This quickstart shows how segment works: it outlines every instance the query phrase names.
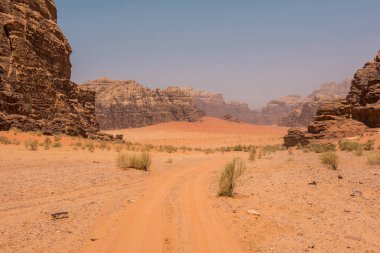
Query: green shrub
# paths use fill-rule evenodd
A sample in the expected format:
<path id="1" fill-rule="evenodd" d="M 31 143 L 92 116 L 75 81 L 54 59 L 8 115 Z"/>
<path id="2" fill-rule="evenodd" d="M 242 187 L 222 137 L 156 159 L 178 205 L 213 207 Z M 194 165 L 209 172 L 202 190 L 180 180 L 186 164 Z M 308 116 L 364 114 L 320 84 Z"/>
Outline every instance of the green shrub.
<path id="1" fill-rule="evenodd" d="M 376 151 L 378 152 L 375 152 L 369 155 L 367 159 L 368 159 L 368 163 L 371 165 L 380 165 L 380 151 Z"/>
<path id="2" fill-rule="evenodd" d="M 321 154 L 320 159 L 322 163 L 323 164 L 329 167 L 334 170 L 337 170 L 339 161 L 338 154 L 337 156 L 336 152 L 330 151 Z"/>
<path id="3" fill-rule="evenodd" d="M 0 143 L 6 145 L 12 144 L 11 143 L 11 141 L 9 140 L 10 139 L 4 136 L 0 136 Z"/>
<path id="4" fill-rule="evenodd" d="M 141 152 L 143 153 L 135 154 L 119 154 L 117 158 L 117 167 L 121 169 L 125 169 L 132 168 L 145 171 L 149 170 L 150 166 L 151 166 L 152 160 L 150 153 L 146 152 Z"/>
<path id="5" fill-rule="evenodd" d="M 245 168 L 245 163 L 240 160 L 236 158 L 232 161 L 227 163 L 221 175 L 219 182 L 219 193 L 218 191 L 219 196 L 223 196 L 232 197 L 234 194 L 234 192 L 238 178 L 244 173 L 246 166 Z"/>
<path id="6" fill-rule="evenodd" d="M 28 140 L 26 141 L 25 142 L 25 146 L 27 150 L 36 151 L 38 150 L 38 144 L 39 144 L 37 140 Z"/>
<path id="7" fill-rule="evenodd" d="M 249 160 L 251 161 L 255 161 L 257 152 L 257 148 L 254 146 L 252 146 L 249 152 Z"/>

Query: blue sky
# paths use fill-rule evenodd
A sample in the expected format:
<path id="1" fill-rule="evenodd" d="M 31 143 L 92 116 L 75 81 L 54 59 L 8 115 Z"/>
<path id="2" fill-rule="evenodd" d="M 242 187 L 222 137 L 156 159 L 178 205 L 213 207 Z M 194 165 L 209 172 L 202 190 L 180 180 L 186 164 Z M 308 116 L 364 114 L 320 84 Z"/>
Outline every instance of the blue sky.
<path id="1" fill-rule="evenodd" d="M 58 22 L 68 39 L 73 49 L 71 58 L 73 66 L 72 79 L 78 83 L 103 76 L 115 79 L 133 79 L 149 87 L 164 87 L 172 85 L 189 86 L 223 93 L 227 99 L 241 100 L 256 108 L 273 98 L 289 94 L 307 94 L 320 84 L 327 81 L 339 81 L 347 77 L 351 78 L 357 69 L 362 67 L 365 62 L 372 59 L 380 48 L 379 17 L 380 1 L 376 0 L 204 0 L 132 0 L 128 1 L 114 0 L 55 0 L 58 10 Z"/>

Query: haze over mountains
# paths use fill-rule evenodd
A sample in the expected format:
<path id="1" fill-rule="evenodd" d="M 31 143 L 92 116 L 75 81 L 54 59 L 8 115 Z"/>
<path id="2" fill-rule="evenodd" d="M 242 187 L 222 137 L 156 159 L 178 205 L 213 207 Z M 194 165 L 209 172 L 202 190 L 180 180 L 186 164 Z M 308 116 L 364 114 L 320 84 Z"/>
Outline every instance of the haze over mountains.
<path id="1" fill-rule="evenodd" d="M 106 78 L 101 78 L 87 82 L 80 87 L 97 92 L 96 113 L 102 129 L 111 129 L 135 127 L 139 127 L 174 120 L 182 120 L 193 121 L 199 119 L 201 114 L 197 111 L 203 111 L 204 115 L 256 124 L 291 126 L 307 126 L 314 118 L 317 108 L 321 103 L 346 96 L 349 90 L 350 83 L 348 79 L 338 83 L 332 82 L 324 83 L 307 97 L 302 97 L 298 95 L 291 95 L 272 100 L 265 105 L 261 111 L 251 109 L 248 104 L 236 101 L 225 101 L 223 94 L 200 90 L 188 87 L 170 87 L 164 90 L 152 90 L 141 85 L 134 81 L 119 81 Z"/>

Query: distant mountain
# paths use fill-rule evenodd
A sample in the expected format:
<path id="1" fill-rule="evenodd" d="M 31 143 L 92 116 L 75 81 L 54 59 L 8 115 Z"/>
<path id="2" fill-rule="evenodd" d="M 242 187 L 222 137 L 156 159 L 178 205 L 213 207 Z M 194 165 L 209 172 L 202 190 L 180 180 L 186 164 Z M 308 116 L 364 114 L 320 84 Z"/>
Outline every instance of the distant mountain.
<path id="1" fill-rule="evenodd" d="M 260 120 L 260 114 L 258 111 L 250 109 L 247 103 L 245 103 L 234 101 L 225 101 L 223 95 L 220 93 L 215 93 L 207 91 L 194 89 L 195 88 L 180 88 L 187 92 L 194 98 L 196 105 L 200 110 L 204 111 L 207 116 L 211 116 L 221 118 L 238 121 L 242 121 L 250 123 L 258 123 Z"/>
<path id="2" fill-rule="evenodd" d="M 98 121 L 102 130 L 111 129 L 116 129 L 140 127 L 170 121 L 195 121 L 200 119 L 205 114 L 197 108 L 194 99 L 186 92 L 176 87 L 170 87 L 164 90 L 158 89 L 150 89 L 141 85 L 135 81 L 130 80 L 126 81 L 112 80 L 105 78 L 99 78 L 99 79 L 87 82 L 80 87 L 96 92 L 96 97 L 95 110 Z"/>

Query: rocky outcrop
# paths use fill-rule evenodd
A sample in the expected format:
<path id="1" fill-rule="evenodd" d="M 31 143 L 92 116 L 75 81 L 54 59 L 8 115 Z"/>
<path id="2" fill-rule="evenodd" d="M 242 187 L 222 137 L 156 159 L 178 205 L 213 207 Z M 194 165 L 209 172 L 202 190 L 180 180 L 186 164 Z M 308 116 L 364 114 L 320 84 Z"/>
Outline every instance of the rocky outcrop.
<path id="1" fill-rule="evenodd" d="M 145 87 L 134 81 L 116 81 L 105 78 L 101 78 L 96 80 L 86 82 L 85 84 L 81 85 L 82 88 L 96 92 L 96 113 L 101 129 L 116 129 L 140 127 L 170 121 L 198 121 L 204 114 L 201 110 L 197 109 L 194 99 L 188 93 L 177 87 L 170 87 L 164 90 L 158 89 L 153 90 Z"/>
<path id="2" fill-rule="evenodd" d="M 71 64 L 69 59 L 71 52 L 70 46 L 57 24 L 57 11 L 53 0 L 2 0 L 0 4 L 0 130 L 7 130 L 12 127 L 16 127 L 26 131 L 35 130 L 40 130 L 46 133 L 65 133 L 71 135 L 79 135 L 86 136 L 97 131 L 98 127 L 95 116 L 95 94 L 90 91 L 83 91 L 70 81 L 71 73 Z"/>
<path id="3" fill-rule="evenodd" d="M 369 128 L 375 128 L 380 127 L 380 51 L 374 60 L 365 64 L 363 68 L 357 71 L 351 83 L 350 91 L 346 99 L 333 101 L 325 104 L 317 111 L 317 115 L 313 122 L 308 127 L 308 134 L 298 135 L 291 129 L 285 139 L 287 143 L 292 144 L 297 143 L 296 139 L 303 139 L 303 142 L 318 139 L 330 139 L 348 137 L 364 134 Z"/>
<path id="4" fill-rule="evenodd" d="M 278 125 L 282 126 L 295 127 L 303 127 L 307 126 L 312 122 L 316 115 L 318 108 L 324 104 L 324 103 L 338 99 L 343 98 L 347 95 L 350 89 L 350 80 L 346 79 L 339 83 L 331 82 L 325 83 L 320 86 L 320 88 L 311 93 L 308 97 L 298 101 L 298 102 L 290 111 L 287 116 L 283 117 L 278 121 Z"/>
<path id="5" fill-rule="evenodd" d="M 271 101 L 263 107 L 261 112 L 262 122 L 265 124 L 280 124 L 283 118 L 288 117 L 290 113 L 296 110 L 309 101 L 307 98 L 304 98 L 299 95 L 288 95 L 290 96 L 285 96 Z M 281 125 L 286 125 L 285 123 Z"/>
<path id="6" fill-rule="evenodd" d="M 205 112 L 206 115 L 235 121 L 243 121 L 249 123 L 259 123 L 260 119 L 260 115 L 258 111 L 249 108 L 248 104 L 240 102 L 234 101 L 225 101 L 223 95 L 220 93 L 215 93 L 207 91 L 194 89 L 195 88 L 181 88 L 190 94 L 194 98 L 197 108 Z"/>

